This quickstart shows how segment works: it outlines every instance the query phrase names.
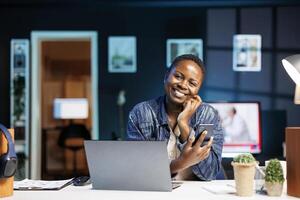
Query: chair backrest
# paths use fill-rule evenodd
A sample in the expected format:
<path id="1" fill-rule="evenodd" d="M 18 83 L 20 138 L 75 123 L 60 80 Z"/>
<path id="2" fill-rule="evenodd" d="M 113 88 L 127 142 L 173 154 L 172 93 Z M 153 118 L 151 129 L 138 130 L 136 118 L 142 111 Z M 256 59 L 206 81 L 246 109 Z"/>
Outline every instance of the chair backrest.
<path id="1" fill-rule="evenodd" d="M 70 125 L 64 128 L 61 133 L 58 140 L 58 145 L 62 147 L 65 147 L 65 141 L 70 138 L 81 138 L 85 140 L 90 140 L 91 138 L 90 133 L 85 126 L 86 125 L 80 124 L 70 124 Z"/>

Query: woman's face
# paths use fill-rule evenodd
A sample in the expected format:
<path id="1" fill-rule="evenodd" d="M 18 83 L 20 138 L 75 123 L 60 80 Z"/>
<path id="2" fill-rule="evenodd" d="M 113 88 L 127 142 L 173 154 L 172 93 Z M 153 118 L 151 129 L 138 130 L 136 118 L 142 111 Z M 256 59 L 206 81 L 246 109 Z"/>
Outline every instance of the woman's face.
<path id="1" fill-rule="evenodd" d="M 183 60 L 178 63 L 169 73 L 165 80 L 164 87 L 167 98 L 167 102 L 180 105 L 184 104 L 185 101 L 191 97 L 195 95 L 197 95 L 202 83 L 203 79 L 203 75 L 202 71 L 198 65 L 194 62 L 190 60 Z"/>

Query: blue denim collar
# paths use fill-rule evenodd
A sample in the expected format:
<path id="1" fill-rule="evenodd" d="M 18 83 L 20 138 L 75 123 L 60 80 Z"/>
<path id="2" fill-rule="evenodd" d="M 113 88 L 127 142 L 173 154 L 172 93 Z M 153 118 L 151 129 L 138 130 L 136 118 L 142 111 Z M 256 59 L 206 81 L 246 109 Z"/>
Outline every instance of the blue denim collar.
<path id="1" fill-rule="evenodd" d="M 160 96 L 157 100 L 157 101 L 159 108 L 158 121 L 160 126 L 167 125 L 168 127 L 168 119 L 165 104 L 165 100 L 166 96 L 164 95 L 165 96 Z"/>

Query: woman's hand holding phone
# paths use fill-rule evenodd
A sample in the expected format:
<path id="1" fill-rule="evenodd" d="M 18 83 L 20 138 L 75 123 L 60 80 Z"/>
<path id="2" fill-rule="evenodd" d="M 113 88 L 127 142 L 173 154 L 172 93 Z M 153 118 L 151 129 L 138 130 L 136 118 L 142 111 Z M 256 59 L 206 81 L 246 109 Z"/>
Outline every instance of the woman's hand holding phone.
<path id="1" fill-rule="evenodd" d="M 210 138 L 213 134 L 213 132 L 214 124 L 200 124 L 200 128 L 197 130 L 200 130 L 200 132 L 197 136 L 196 134 L 196 138 L 193 143 L 194 146 L 196 142 L 205 131 L 206 133 L 206 134 L 202 144 L 201 144 L 202 146 L 206 144 L 207 144 L 210 139 Z"/>
<path id="2" fill-rule="evenodd" d="M 194 136 L 190 136 L 184 148 L 183 149 L 179 158 L 180 159 L 182 163 L 183 169 L 194 165 L 207 158 L 209 155 L 213 141 L 213 137 L 210 137 L 208 143 L 203 146 L 201 146 L 207 133 L 207 131 L 204 131 L 198 139 L 196 141 Z M 195 140 L 195 144 L 193 146 L 193 144 Z"/>

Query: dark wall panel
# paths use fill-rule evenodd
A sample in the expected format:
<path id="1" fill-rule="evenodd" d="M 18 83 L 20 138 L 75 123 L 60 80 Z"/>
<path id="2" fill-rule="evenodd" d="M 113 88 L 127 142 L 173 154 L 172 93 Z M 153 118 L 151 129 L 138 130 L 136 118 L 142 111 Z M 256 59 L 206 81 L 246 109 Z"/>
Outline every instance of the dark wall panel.
<path id="1" fill-rule="evenodd" d="M 278 48 L 300 48 L 300 42 L 299 38 L 300 32 L 300 20 L 299 22 L 300 16 L 299 7 L 295 6 L 297 7 L 279 7 L 277 10 L 278 15 L 277 16 L 277 22 L 278 20 L 277 28 L 277 32 L 278 38 L 276 42 Z"/>
<path id="2" fill-rule="evenodd" d="M 271 54 L 269 53 L 266 53 L 262 54 L 262 70 L 259 72 L 245 72 L 239 73 L 240 77 L 240 84 L 239 88 L 242 90 L 258 92 L 263 92 L 267 93 L 271 91 L 272 86 L 271 81 L 272 75 L 271 70 L 272 72 L 271 65 Z"/>
<path id="3" fill-rule="evenodd" d="M 265 96 L 267 95 L 250 94 L 241 94 L 238 96 L 238 100 L 241 101 L 256 101 L 260 102 L 261 108 L 263 110 L 270 110 L 272 109 L 271 104 L 271 99 L 272 101 L 271 97 Z"/>
<path id="4" fill-rule="evenodd" d="M 248 8 L 244 9 L 241 9 L 241 34 L 260 34 L 262 37 L 262 48 L 271 48 L 272 46 L 272 9 L 270 8 Z"/>
<path id="5" fill-rule="evenodd" d="M 232 52 L 228 51 L 209 50 L 208 52 L 207 50 L 207 58 L 206 65 L 207 73 L 205 82 L 206 86 L 212 87 L 216 87 L 232 89 L 235 88 L 235 77 L 236 73 L 232 70 Z"/>
<path id="6" fill-rule="evenodd" d="M 217 46 L 232 47 L 232 43 L 233 36 L 236 32 L 236 10 L 234 9 L 210 9 L 208 10 L 207 19 L 207 45 L 210 46 Z"/>
<path id="7" fill-rule="evenodd" d="M 291 78 L 289 76 L 283 66 L 281 62 L 281 60 L 289 55 L 285 53 L 278 53 L 276 57 L 276 66 L 272 66 L 275 67 L 276 67 L 276 92 L 277 94 L 281 94 L 294 95 L 295 88 L 295 84 Z"/>
<path id="8" fill-rule="evenodd" d="M 235 93 L 233 92 L 224 91 L 212 90 L 207 90 L 204 95 L 203 97 L 203 101 L 204 100 L 208 102 L 225 101 L 233 101 L 235 100 L 234 95 L 235 97 Z"/>
<path id="9" fill-rule="evenodd" d="M 284 98 L 278 98 L 276 101 L 276 109 L 281 110 L 286 110 L 287 112 L 287 126 L 294 126 L 299 127 L 300 121 L 299 115 L 300 111 L 300 107 L 299 105 L 295 105 L 292 100 L 282 99 Z"/>

